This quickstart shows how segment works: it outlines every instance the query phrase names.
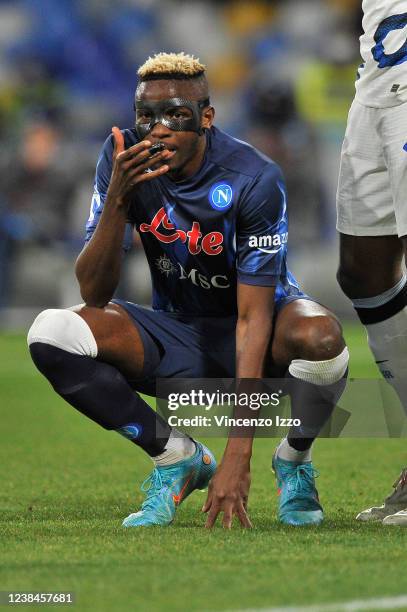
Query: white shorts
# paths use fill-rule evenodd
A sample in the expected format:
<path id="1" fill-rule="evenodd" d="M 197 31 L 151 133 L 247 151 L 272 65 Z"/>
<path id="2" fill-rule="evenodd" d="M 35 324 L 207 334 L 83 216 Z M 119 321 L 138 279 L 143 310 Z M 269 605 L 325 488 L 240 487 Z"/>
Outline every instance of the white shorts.
<path id="1" fill-rule="evenodd" d="M 356 236 L 407 235 L 407 102 L 395 107 L 383 108 L 367 107 L 354 100 L 349 113 L 347 127 L 342 149 L 337 198 L 337 228 L 339 232 Z"/>

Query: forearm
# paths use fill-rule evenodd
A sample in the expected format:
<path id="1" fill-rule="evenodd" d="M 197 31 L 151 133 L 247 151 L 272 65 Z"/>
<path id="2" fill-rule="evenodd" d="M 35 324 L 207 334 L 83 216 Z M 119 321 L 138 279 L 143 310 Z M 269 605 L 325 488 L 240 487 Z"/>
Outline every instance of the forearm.
<path id="1" fill-rule="evenodd" d="M 107 304 L 112 297 L 116 289 L 120 278 L 121 264 L 123 254 L 122 247 L 126 224 L 129 198 L 136 187 L 140 183 L 153 180 L 169 170 L 169 166 L 164 164 L 152 171 L 150 167 L 161 163 L 171 158 L 175 153 L 166 149 L 155 153 L 149 150 L 152 143 L 148 141 L 143 141 L 125 150 L 124 136 L 117 127 L 113 127 L 114 149 L 112 159 L 112 167 L 107 195 L 97 227 L 92 238 L 78 257 L 76 265 L 76 274 L 80 287 L 81 294 L 87 305 L 101 308 Z"/>
<path id="2" fill-rule="evenodd" d="M 112 297 L 117 287 L 120 277 L 123 252 L 122 246 L 126 223 L 126 209 L 122 204 L 109 200 L 109 195 L 94 234 L 77 259 L 75 271 L 79 284 L 82 297 L 88 306 L 102 307 L 106 305 Z"/>
<path id="3" fill-rule="evenodd" d="M 236 360 L 237 396 L 241 393 L 249 394 L 257 391 L 258 381 L 246 379 L 260 379 L 263 374 L 265 360 L 270 340 L 272 325 L 270 316 L 266 317 L 256 317 L 240 318 L 237 323 L 236 334 Z M 255 427 L 250 426 L 240 430 L 231 429 L 224 455 L 235 461 L 249 462 L 251 457 Z M 233 418 L 253 418 L 253 411 L 246 405 L 237 405 L 234 409 Z"/>
<path id="4" fill-rule="evenodd" d="M 262 315 L 249 315 L 245 317 L 239 317 L 236 329 L 236 377 L 238 380 L 243 379 L 255 379 L 263 377 L 264 365 L 266 356 L 270 340 L 272 327 L 272 321 L 271 317 L 268 313 L 266 316 Z"/>

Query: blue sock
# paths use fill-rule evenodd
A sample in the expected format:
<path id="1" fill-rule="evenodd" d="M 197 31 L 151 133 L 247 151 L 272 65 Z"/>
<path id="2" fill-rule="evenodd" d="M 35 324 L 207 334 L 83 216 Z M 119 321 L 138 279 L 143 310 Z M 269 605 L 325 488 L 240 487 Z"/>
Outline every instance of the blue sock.
<path id="1" fill-rule="evenodd" d="M 73 354 L 45 343 L 35 342 L 30 345 L 30 353 L 37 368 L 49 381 L 57 393 L 79 411 L 106 429 L 116 431 L 142 448 L 152 457 L 162 454 L 171 432 L 171 428 L 131 387 L 124 377 L 114 366 L 90 357 Z"/>

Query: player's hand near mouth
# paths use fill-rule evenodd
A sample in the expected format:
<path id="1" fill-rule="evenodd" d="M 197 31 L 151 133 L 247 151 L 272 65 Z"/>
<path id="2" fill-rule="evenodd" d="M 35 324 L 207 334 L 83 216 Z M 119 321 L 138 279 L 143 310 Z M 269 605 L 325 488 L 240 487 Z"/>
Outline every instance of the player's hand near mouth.
<path id="1" fill-rule="evenodd" d="M 113 168 L 107 198 L 116 202 L 125 204 L 126 197 L 133 188 L 138 184 L 142 182 L 152 180 L 169 171 L 169 166 L 165 164 L 165 161 L 171 159 L 175 153 L 166 148 L 158 152 L 151 156 L 150 149 L 153 143 L 151 141 L 145 140 L 125 150 L 124 145 L 124 138 L 122 133 L 118 127 L 113 127 L 112 131 L 115 142 L 115 146 L 113 156 Z M 152 171 L 151 166 L 157 166 L 157 164 L 161 164 Z M 150 168 L 151 172 L 145 172 Z"/>
<path id="2" fill-rule="evenodd" d="M 122 257 L 122 242 L 126 224 L 131 192 L 142 182 L 153 180 L 169 171 L 169 166 L 164 162 L 171 159 L 175 153 L 166 149 L 151 156 L 150 149 L 153 143 L 148 140 L 144 140 L 125 150 L 123 134 L 118 127 L 112 127 L 114 141 L 113 162 L 112 172 L 104 208 L 93 239 L 79 255 L 76 266 L 76 272 L 80 280 L 82 295 L 88 306 L 103 307 L 112 297 L 119 281 Z"/>

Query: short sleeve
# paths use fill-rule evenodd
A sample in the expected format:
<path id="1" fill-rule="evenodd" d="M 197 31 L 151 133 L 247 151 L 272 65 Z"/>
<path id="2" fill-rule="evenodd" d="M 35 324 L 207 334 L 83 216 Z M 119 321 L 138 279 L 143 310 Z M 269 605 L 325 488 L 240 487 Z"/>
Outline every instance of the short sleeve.
<path id="1" fill-rule="evenodd" d="M 107 194 L 112 170 L 112 161 L 114 148 L 112 135 L 110 135 L 105 142 L 102 149 L 97 162 L 94 184 L 94 188 L 90 210 L 89 218 L 86 224 L 86 243 L 90 240 L 100 219 Z M 131 248 L 133 241 L 133 227 L 129 222 L 126 226 L 123 242 L 123 247 L 127 252 Z"/>
<path id="2" fill-rule="evenodd" d="M 286 190 L 283 176 L 279 167 L 275 164 L 269 163 L 254 180 L 253 184 L 243 197 L 239 207 L 236 229 L 237 271 L 238 281 L 245 284 L 263 286 L 277 286 L 286 258 L 288 231 L 288 222 L 286 200 Z"/>

